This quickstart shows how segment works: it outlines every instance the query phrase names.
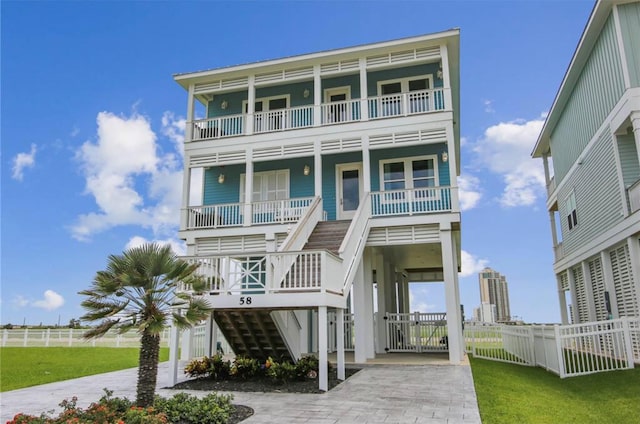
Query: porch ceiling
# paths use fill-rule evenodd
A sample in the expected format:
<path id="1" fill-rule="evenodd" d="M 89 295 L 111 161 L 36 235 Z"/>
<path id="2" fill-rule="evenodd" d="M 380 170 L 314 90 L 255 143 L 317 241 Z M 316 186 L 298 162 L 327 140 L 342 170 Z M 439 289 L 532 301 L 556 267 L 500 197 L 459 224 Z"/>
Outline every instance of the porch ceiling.
<path id="1" fill-rule="evenodd" d="M 401 245 L 379 247 L 378 250 L 384 256 L 385 260 L 394 264 L 397 270 L 404 270 L 411 273 L 431 273 L 437 270 L 442 271 L 442 253 L 441 244 L 437 243 L 423 244 Z M 460 253 L 458 250 L 458 267 L 460 271 Z"/>

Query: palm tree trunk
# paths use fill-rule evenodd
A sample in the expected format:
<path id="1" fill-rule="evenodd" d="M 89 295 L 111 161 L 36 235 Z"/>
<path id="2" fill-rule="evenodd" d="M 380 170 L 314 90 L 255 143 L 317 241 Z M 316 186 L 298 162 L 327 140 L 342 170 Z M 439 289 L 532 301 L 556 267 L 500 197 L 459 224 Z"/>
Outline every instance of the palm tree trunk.
<path id="1" fill-rule="evenodd" d="M 154 400 L 157 377 L 160 345 L 160 336 L 146 331 L 142 334 L 141 343 L 141 347 L 140 351 L 136 401 L 136 405 L 140 407 L 147 407 L 152 405 Z"/>

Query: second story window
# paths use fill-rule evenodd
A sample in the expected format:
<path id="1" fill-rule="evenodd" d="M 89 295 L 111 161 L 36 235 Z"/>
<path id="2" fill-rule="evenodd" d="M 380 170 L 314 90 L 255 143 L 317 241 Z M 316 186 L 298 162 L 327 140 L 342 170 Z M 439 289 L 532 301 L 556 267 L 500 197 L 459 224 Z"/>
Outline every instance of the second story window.
<path id="1" fill-rule="evenodd" d="M 289 170 L 282 170 L 259 172 L 254 173 L 253 180 L 253 188 L 252 201 L 256 202 L 289 199 Z M 241 174 L 240 179 L 240 202 L 244 202 L 245 198 L 245 182 L 246 174 Z"/>
<path id="2" fill-rule="evenodd" d="M 424 156 L 420 157 L 384 160 L 380 162 L 381 187 L 383 191 L 405 189 L 418 189 L 438 186 L 437 167 L 437 161 L 435 156 Z M 429 196 L 425 191 L 424 195 Z"/>
<path id="3" fill-rule="evenodd" d="M 565 204 L 567 221 L 569 230 L 572 230 L 577 224 L 577 213 L 576 208 L 575 193 L 572 192 L 567 199 Z"/>

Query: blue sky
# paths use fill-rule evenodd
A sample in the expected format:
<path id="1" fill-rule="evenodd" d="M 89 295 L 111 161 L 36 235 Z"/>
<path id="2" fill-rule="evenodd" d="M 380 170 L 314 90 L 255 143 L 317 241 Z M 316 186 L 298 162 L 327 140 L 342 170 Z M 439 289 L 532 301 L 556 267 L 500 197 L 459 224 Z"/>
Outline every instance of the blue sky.
<path id="1" fill-rule="evenodd" d="M 461 133 L 463 138 L 461 183 L 463 271 L 460 280 L 461 297 L 467 317 L 479 303 L 477 272 L 487 265 L 508 276 L 512 314 L 531 322 L 558 322 L 559 314 L 541 162 L 528 157 L 593 7 L 593 1 L 329 2 L 1 2 L 1 77 L 2 221 L 0 322 L 19 324 L 66 324 L 83 313 L 77 292 L 89 286 L 96 271 L 103 269 L 109 256 L 145 240 L 170 241 L 179 252 L 183 248 L 177 236 L 182 170 L 181 144 L 186 110 L 186 92 L 172 80 L 174 74 L 436 32 L 456 27 L 461 29 Z M 412 287 L 413 307 L 444 312 L 442 286 L 437 284 Z"/>

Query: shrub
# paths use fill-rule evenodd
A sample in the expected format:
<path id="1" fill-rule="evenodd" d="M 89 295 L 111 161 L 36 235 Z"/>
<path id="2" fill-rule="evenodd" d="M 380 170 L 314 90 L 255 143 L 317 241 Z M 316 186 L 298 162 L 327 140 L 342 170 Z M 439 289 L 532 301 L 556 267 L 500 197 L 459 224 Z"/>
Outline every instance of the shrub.
<path id="1" fill-rule="evenodd" d="M 200 359 L 193 359 L 185 366 L 184 373 L 192 377 L 196 377 L 203 376 L 209 373 L 210 361 L 208 357 L 204 357 Z"/>
<path id="2" fill-rule="evenodd" d="M 266 371 L 266 375 L 275 382 L 280 383 L 296 378 L 297 373 L 296 366 L 288 362 L 272 362 L 270 367 Z"/>
<path id="3" fill-rule="evenodd" d="M 125 412 L 124 417 L 124 422 L 127 424 L 166 424 L 169 422 L 167 417 L 165 413 L 159 412 L 152 407 L 143 408 L 141 407 L 134 406 Z M 112 422 L 110 421 L 104 421 L 107 422 Z"/>
<path id="4" fill-rule="evenodd" d="M 310 377 L 317 374 L 319 369 L 319 359 L 312 355 L 301 357 L 298 361 L 295 366 L 296 372 L 296 377 L 300 379 L 304 379 L 306 377 Z"/>
<path id="5" fill-rule="evenodd" d="M 230 374 L 232 377 L 241 379 L 245 380 L 252 377 L 256 375 L 260 369 L 260 365 L 256 359 L 251 358 L 243 356 L 237 356 L 231 366 L 230 370 Z"/>
<path id="6" fill-rule="evenodd" d="M 231 365 L 231 361 L 224 361 L 222 354 L 217 354 L 209 359 L 209 368 L 208 370 L 209 376 L 216 380 L 223 380 L 228 379 L 230 375 Z"/>
<path id="7" fill-rule="evenodd" d="M 212 393 L 201 399 L 185 393 L 178 393 L 168 400 L 157 396 L 154 403 L 155 408 L 164 413 L 169 421 L 175 423 L 185 421 L 194 424 L 224 423 L 228 420 L 233 408 L 231 404 L 232 396 Z"/>

